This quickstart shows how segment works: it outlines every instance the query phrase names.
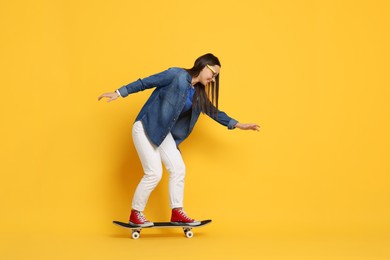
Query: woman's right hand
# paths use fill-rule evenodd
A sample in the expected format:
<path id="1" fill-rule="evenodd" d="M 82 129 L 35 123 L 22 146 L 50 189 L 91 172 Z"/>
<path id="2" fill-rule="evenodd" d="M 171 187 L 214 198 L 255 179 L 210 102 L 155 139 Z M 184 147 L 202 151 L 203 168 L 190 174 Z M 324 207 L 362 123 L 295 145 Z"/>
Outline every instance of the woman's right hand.
<path id="1" fill-rule="evenodd" d="M 107 93 L 104 93 L 98 97 L 98 101 L 99 101 L 103 98 L 108 98 L 107 102 L 110 102 L 115 100 L 120 96 L 115 92 L 111 92 Z"/>

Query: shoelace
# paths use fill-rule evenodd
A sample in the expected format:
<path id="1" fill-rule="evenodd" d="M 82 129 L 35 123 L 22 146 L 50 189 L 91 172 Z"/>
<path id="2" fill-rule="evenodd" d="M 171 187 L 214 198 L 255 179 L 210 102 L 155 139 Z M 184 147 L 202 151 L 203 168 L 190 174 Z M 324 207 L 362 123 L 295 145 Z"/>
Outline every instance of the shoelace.
<path id="1" fill-rule="evenodd" d="M 147 222 L 148 221 L 145 217 L 141 212 L 137 212 L 137 216 L 139 220 L 143 222 Z"/>
<path id="2" fill-rule="evenodd" d="M 187 216 L 185 212 L 181 210 L 180 212 L 179 210 L 179 214 L 187 220 L 190 221 L 194 221 L 192 219 Z"/>

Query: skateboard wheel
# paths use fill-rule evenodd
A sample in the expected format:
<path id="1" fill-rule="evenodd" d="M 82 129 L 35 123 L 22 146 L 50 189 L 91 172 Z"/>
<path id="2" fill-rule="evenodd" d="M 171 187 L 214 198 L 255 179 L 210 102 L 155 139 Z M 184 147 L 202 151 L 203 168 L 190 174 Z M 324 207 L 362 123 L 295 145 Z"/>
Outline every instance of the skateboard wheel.
<path id="1" fill-rule="evenodd" d="M 132 238 L 136 240 L 137 239 L 140 237 L 140 232 L 138 231 L 133 231 L 132 234 Z"/>
<path id="2" fill-rule="evenodd" d="M 186 231 L 185 233 L 185 236 L 188 238 L 192 238 L 193 236 L 193 232 L 189 230 L 190 231 Z"/>

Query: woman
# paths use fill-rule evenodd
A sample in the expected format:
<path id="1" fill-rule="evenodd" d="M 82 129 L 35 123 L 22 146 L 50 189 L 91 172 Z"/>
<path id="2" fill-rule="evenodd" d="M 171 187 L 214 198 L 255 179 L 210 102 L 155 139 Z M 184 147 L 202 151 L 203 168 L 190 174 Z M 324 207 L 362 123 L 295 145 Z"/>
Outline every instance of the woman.
<path id="1" fill-rule="evenodd" d="M 185 167 L 178 145 L 189 136 L 201 112 L 205 113 L 219 123 L 230 129 L 238 128 L 244 130 L 259 130 L 259 126 L 255 124 L 242 124 L 218 109 L 219 74 L 221 65 L 217 57 L 209 53 L 198 58 L 191 69 L 175 68 L 170 68 L 160 73 L 135 81 L 112 92 L 103 94 L 97 99 L 107 98 L 108 102 L 115 100 L 119 97 L 125 97 L 133 93 L 154 87 L 155 89 L 141 110 L 135 121 L 132 130 L 133 141 L 141 162 L 144 171 L 144 175 L 135 192 L 132 203 L 132 208 L 129 221 L 133 224 L 142 227 L 153 226 L 153 223 L 147 220 L 143 213 L 150 195 L 161 179 L 162 175 L 162 162 L 169 172 L 169 192 L 170 206 L 172 210 L 171 223 L 194 225 L 201 223 L 189 217 L 183 210 Z"/>

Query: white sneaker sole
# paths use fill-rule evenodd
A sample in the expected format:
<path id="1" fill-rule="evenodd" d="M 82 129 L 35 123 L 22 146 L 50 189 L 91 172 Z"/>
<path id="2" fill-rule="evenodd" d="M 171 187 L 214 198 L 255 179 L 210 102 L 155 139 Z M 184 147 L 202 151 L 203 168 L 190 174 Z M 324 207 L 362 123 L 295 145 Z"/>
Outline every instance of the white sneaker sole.
<path id="1" fill-rule="evenodd" d="M 137 224 L 130 222 L 129 221 L 130 224 L 135 226 L 144 227 L 142 228 L 150 227 L 154 226 L 154 223 L 153 222 L 149 222 L 142 224 Z"/>
<path id="2" fill-rule="evenodd" d="M 199 221 L 195 221 L 193 222 L 187 222 L 189 223 L 183 222 L 171 222 L 171 224 L 181 226 L 181 225 L 192 226 L 196 226 L 201 224 L 201 222 Z"/>

